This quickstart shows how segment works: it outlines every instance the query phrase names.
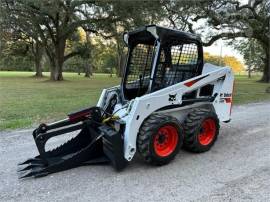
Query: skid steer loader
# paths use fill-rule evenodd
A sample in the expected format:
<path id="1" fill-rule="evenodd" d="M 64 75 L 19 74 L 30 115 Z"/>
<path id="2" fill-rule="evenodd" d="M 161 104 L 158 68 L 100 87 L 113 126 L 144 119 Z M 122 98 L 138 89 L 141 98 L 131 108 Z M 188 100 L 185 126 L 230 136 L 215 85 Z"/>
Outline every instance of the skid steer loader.
<path id="1" fill-rule="evenodd" d="M 38 156 L 19 164 L 19 178 L 44 176 L 49 174 L 84 165 L 110 163 L 118 170 L 123 169 L 133 158 L 137 151 L 146 162 L 156 165 L 168 164 L 176 155 L 181 147 L 192 152 L 204 152 L 209 150 L 215 142 L 219 133 L 219 121 L 229 122 L 231 117 L 232 97 L 234 78 L 232 70 L 228 67 L 220 67 L 203 63 L 203 48 L 199 36 L 177 30 L 169 29 L 154 25 L 149 25 L 127 33 L 123 35 L 124 41 L 128 48 L 128 55 L 121 85 L 103 90 L 96 106 L 85 109 L 69 114 L 66 119 L 50 124 L 42 124 L 33 131 L 33 137 L 39 152 Z M 46 151 L 45 147 L 46 143 L 50 138 L 68 133 L 79 130 L 77 136 L 55 149 Z"/>

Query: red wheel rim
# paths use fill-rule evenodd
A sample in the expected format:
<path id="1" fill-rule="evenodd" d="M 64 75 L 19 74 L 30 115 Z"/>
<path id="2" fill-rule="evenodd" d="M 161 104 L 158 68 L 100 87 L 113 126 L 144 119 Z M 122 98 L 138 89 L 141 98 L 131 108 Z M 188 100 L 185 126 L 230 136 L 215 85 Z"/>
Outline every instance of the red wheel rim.
<path id="1" fill-rule="evenodd" d="M 199 141 L 201 145 L 209 145 L 213 140 L 215 136 L 216 132 L 216 125 L 214 120 L 209 118 L 209 119 L 204 120 L 204 122 L 202 124 L 201 130 L 199 135 L 198 138 Z"/>
<path id="2" fill-rule="evenodd" d="M 175 149 L 178 143 L 178 132 L 176 128 L 174 126 L 170 125 L 166 125 L 159 128 L 159 129 L 157 133 L 154 137 L 154 148 L 155 152 L 158 156 L 165 157 L 171 154 Z"/>

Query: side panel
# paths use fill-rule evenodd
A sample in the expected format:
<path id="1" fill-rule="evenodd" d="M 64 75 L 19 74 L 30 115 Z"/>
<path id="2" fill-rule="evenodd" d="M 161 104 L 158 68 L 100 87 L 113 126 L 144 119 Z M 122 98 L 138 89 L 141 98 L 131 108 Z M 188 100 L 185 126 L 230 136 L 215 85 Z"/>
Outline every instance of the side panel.
<path id="1" fill-rule="evenodd" d="M 227 122 L 225 121 L 230 121 L 231 117 L 231 111 L 233 98 L 232 100 L 234 83 L 234 75 L 232 69 L 228 67 L 227 66 L 228 70 L 225 76 L 225 80 L 220 80 L 216 81 L 216 83 L 214 87 L 214 93 L 217 93 L 217 97 L 213 103 L 213 105 L 220 121 Z M 220 67 L 210 64 L 205 64 L 204 68 L 203 69 L 203 73 L 207 73 L 212 71 Z"/>

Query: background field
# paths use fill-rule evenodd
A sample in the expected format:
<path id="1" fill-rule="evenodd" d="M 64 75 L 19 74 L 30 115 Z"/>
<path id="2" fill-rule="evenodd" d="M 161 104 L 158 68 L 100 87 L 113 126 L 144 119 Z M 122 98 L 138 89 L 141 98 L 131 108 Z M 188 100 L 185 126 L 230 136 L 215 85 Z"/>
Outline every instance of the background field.
<path id="1" fill-rule="evenodd" d="M 48 77 L 40 79 L 36 79 L 32 77 L 33 73 L 29 72 L 0 72 L 0 130 L 27 127 L 35 125 L 41 122 L 52 121 L 61 118 L 65 118 L 66 114 L 73 111 L 96 104 L 98 98 L 101 92 L 101 89 L 119 84 L 120 79 L 115 76 L 111 78 L 106 74 L 95 74 L 91 79 L 72 73 L 65 73 L 64 76 L 66 80 L 62 82 L 54 82 L 48 81 Z M 262 101 L 265 100 L 270 100 L 270 94 L 265 93 L 266 87 L 270 85 L 256 82 L 260 77 L 254 77 L 248 80 L 246 76 L 236 76 L 234 104 L 239 104 Z"/>

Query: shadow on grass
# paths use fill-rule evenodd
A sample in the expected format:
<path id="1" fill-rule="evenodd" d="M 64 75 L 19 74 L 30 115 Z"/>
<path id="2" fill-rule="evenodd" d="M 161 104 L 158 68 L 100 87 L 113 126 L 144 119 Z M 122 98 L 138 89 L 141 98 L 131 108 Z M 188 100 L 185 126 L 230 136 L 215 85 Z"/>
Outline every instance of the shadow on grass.
<path id="1" fill-rule="evenodd" d="M 40 76 L 32 75 L 27 78 L 43 79 L 48 78 L 50 77 L 44 75 Z"/>
<path id="2" fill-rule="evenodd" d="M 72 80 L 68 80 L 66 79 L 54 81 L 55 80 L 45 79 L 47 80 L 43 80 L 42 82 L 47 83 L 54 83 L 52 84 L 63 83 L 72 82 Z"/>

